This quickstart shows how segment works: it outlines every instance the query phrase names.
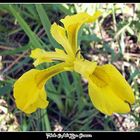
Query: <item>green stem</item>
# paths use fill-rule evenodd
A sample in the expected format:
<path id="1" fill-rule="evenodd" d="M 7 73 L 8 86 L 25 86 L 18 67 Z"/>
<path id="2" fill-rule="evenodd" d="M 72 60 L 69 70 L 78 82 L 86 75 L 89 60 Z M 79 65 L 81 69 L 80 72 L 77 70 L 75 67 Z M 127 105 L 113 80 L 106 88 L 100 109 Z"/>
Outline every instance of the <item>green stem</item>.
<path id="1" fill-rule="evenodd" d="M 49 122 L 48 114 L 46 110 L 47 109 L 43 109 L 42 111 L 41 109 L 41 113 L 43 116 L 43 122 L 42 120 L 43 124 L 44 125 L 45 125 L 46 132 L 47 131 L 51 131 L 50 120 Z"/>

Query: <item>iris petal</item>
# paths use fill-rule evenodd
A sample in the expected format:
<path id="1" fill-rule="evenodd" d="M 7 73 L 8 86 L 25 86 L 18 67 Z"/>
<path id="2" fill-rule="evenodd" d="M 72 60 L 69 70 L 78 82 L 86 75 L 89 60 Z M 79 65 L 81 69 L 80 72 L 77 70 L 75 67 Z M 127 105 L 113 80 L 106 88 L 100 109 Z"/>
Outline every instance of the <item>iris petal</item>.
<path id="1" fill-rule="evenodd" d="M 95 62 L 91 62 L 87 60 L 81 59 L 76 59 L 74 62 L 74 70 L 79 73 L 85 78 L 89 79 L 89 77 L 94 71 L 97 65 L 97 63 Z"/>
<path id="2" fill-rule="evenodd" d="M 53 52 L 48 52 L 42 49 L 38 48 L 37 48 L 33 50 L 32 49 L 30 57 L 34 58 L 35 60 L 33 64 L 35 65 L 33 66 L 36 66 L 42 63 L 47 62 L 52 62 L 58 60 L 65 61 L 68 57 L 64 51 L 59 49 L 55 49 L 55 51 Z"/>
<path id="3" fill-rule="evenodd" d="M 36 75 L 41 71 L 33 69 L 25 73 L 18 79 L 14 85 L 14 96 L 17 107 L 21 110 L 28 114 L 33 112 L 36 111 L 37 108 L 44 108 L 48 105 L 48 101 L 46 99 L 46 95 L 44 87 L 40 88 L 38 88 L 36 78 L 35 80 Z M 41 99 L 41 103 L 40 101 Z"/>
<path id="4" fill-rule="evenodd" d="M 130 103 L 131 104 L 133 104 L 135 101 L 134 93 L 133 93 L 132 89 L 128 83 L 125 79 L 120 73 L 114 66 L 110 64 L 105 64 L 107 65 L 99 66 L 97 67 L 94 72 L 93 75 L 100 77 L 101 80 L 102 78 L 102 81 L 106 82 L 115 94 L 121 98 L 121 99 L 126 101 Z"/>
<path id="5" fill-rule="evenodd" d="M 64 48 L 68 55 L 69 54 L 71 56 L 75 55 L 74 54 L 71 46 L 67 38 L 66 33 L 64 28 L 60 26 L 55 23 L 51 26 L 51 33 L 55 40 L 60 44 L 61 44 L 63 48 Z"/>
<path id="6" fill-rule="evenodd" d="M 61 63 L 54 66 L 50 67 L 49 68 L 44 70 L 40 70 L 32 69 L 23 74 L 15 83 L 14 86 L 14 96 L 17 107 L 24 112 L 28 114 L 32 113 L 32 112 L 36 111 L 37 108 L 43 108 L 47 107 L 48 103 L 48 102 L 46 99 L 46 93 L 44 87 L 45 84 L 47 80 L 51 78 L 53 76 L 61 72 L 65 71 L 65 69 L 66 67 L 68 71 L 67 64 L 63 63 Z"/>
<path id="7" fill-rule="evenodd" d="M 70 16 L 66 16 L 63 20 L 62 18 L 61 21 L 64 25 L 65 29 L 66 29 L 69 41 L 74 52 L 78 51 L 77 50 L 77 44 L 78 32 L 80 28 L 84 23 L 88 23 L 93 22 L 98 19 L 101 14 L 101 12 L 100 11 L 96 11 L 92 16 L 87 13 L 79 13 L 75 15 Z"/>
<path id="8" fill-rule="evenodd" d="M 129 104 L 133 104 L 135 100 L 134 98 L 134 94 L 131 88 L 125 79 L 120 73 L 114 66 L 110 64 L 108 64 L 101 66 L 97 66 L 96 68 L 90 77 L 89 81 L 88 79 L 89 85 L 89 95 L 93 104 L 95 105 L 95 107 L 103 113 L 108 114 L 106 115 L 111 115 L 114 113 L 126 113 L 130 111 L 130 107 Z"/>
<path id="9" fill-rule="evenodd" d="M 115 94 L 109 86 L 106 86 L 103 88 L 98 87 L 97 85 L 93 83 L 95 81 L 91 81 L 89 82 L 88 80 L 89 84 L 89 88 L 88 86 L 89 94 L 90 98 L 93 104 L 97 109 L 103 113 L 108 115 L 112 115 L 114 113 L 128 113 L 130 110 L 129 104 L 125 102 Z"/>

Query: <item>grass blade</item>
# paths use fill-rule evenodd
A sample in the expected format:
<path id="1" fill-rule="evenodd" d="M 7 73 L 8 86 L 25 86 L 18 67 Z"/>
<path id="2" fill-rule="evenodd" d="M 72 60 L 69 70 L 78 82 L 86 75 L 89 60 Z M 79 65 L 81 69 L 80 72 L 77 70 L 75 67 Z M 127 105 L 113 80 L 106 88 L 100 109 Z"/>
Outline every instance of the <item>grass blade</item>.
<path id="1" fill-rule="evenodd" d="M 40 4 L 36 4 L 35 7 L 36 5 L 36 9 L 38 13 L 43 26 L 49 39 L 51 44 L 52 44 L 53 47 L 60 48 L 58 44 L 53 38 L 50 32 L 50 30 L 51 24 L 47 15 L 42 5 Z"/>
<path id="2" fill-rule="evenodd" d="M 37 36 L 30 28 L 29 26 L 25 21 L 20 15 L 17 10 L 14 9 L 16 9 L 15 6 L 11 5 L 9 5 L 9 8 L 12 13 L 15 17 L 20 25 L 26 33 L 28 36 L 31 42 L 32 43 L 34 48 L 38 47 L 41 48 L 42 48 L 42 45 L 41 45 Z"/>

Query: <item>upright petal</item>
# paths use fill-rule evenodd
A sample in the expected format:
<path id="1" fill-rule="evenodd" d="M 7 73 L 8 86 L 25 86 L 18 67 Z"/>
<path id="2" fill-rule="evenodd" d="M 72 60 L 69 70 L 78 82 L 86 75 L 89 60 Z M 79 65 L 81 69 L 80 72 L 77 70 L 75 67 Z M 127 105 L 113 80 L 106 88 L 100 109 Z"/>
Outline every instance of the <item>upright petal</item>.
<path id="1" fill-rule="evenodd" d="M 32 113 L 32 112 L 36 111 L 37 108 L 43 108 L 47 107 L 48 103 L 48 102 L 46 99 L 46 93 L 44 87 L 45 84 L 48 79 L 57 74 L 60 72 L 65 71 L 65 67 L 68 71 L 67 64 L 63 63 L 61 63 L 54 66 L 50 67 L 49 68 L 44 70 L 40 70 L 32 69 L 23 74 L 15 83 L 14 86 L 14 96 L 17 107 L 24 112 L 28 114 Z"/>
<path id="2" fill-rule="evenodd" d="M 66 35 L 66 32 L 64 28 L 60 26 L 55 23 L 51 26 L 51 33 L 54 38 L 58 43 L 62 45 L 62 46 L 65 50 L 67 53 L 68 54 L 72 56 L 74 56 L 74 54 L 71 46 Z"/>
<path id="3" fill-rule="evenodd" d="M 75 15 L 70 16 L 66 16 L 63 20 L 62 18 L 61 21 L 64 25 L 65 29 L 66 29 L 69 41 L 75 53 L 76 53 L 77 49 L 77 42 L 78 32 L 80 28 L 83 25 L 81 24 L 93 22 L 102 14 L 100 13 L 102 12 L 98 11 L 96 12 L 95 13 L 95 14 L 91 16 L 87 13 L 79 13 Z"/>

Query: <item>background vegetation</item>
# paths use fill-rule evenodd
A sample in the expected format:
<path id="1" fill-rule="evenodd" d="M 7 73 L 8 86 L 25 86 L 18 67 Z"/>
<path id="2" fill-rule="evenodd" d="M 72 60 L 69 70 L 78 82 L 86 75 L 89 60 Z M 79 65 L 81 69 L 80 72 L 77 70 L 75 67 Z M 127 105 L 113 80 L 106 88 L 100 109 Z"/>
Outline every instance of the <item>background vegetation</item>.
<path id="1" fill-rule="evenodd" d="M 87 4 L 36 4 L 26 4 L 0 5 L 0 131 L 76 131 L 138 131 L 140 127 L 140 47 L 140 4 Z M 48 94 L 48 99 L 50 103 L 47 109 L 38 111 L 28 116 L 16 108 L 13 96 L 13 84 L 22 74 L 33 67 L 33 60 L 29 56 L 31 50 L 39 47 L 48 50 L 54 50 L 54 47 L 60 47 L 52 37 L 50 33 L 50 26 L 54 21 L 59 23 L 59 20 L 67 15 L 71 15 L 76 13 L 85 11 L 92 15 L 98 8 L 103 11 L 102 17 L 95 23 L 84 25 L 80 31 L 79 35 L 80 47 L 81 47 L 83 56 L 89 60 L 96 60 L 100 65 L 108 63 L 114 64 L 130 84 L 134 91 L 136 99 L 136 103 L 132 107 L 132 111 L 128 114 L 123 115 L 115 114 L 111 116 L 106 116 L 95 109 L 90 100 L 87 89 L 87 82 L 76 73 L 64 72 L 56 76 L 47 82 L 46 87 Z M 41 69 L 50 66 L 50 64 L 45 64 L 38 67 Z"/>

